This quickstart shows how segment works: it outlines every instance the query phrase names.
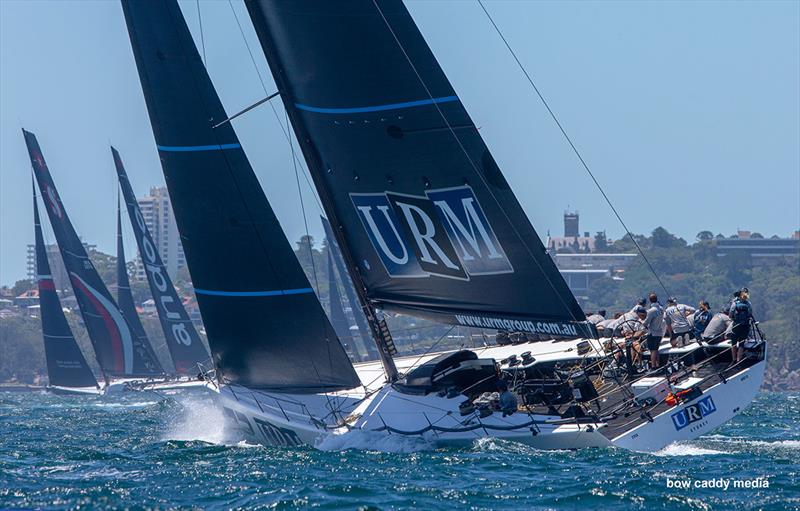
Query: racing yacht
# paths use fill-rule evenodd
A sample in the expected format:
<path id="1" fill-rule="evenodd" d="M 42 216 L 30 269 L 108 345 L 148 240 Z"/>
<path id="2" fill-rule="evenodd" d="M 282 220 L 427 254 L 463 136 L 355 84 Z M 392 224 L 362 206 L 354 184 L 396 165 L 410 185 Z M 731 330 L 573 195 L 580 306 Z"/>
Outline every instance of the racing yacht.
<path id="1" fill-rule="evenodd" d="M 601 340 L 569 290 L 467 112 L 401 0 L 358 0 L 342 3 L 301 0 L 245 0 L 296 138 L 362 306 L 380 362 L 351 364 L 271 208 L 208 75 L 176 1 L 145 2 L 121 1 L 155 139 L 214 360 L 215 386 L 228 417 L 253 440 L 274 445 L 319 445 L 351 435 L 399 435 L 441 445 L 461 445 L 492 436 L 548 449 L 614 446 L 647 452 L 709 432 L 741 412 L 754 398 L 762 381 L 766 348 L 755 327 L 742 360 L 734 363 L 727 343 L 658 348 L 663 369 L 636 368 L 629 344 L 617 339 Z M 444 323 L 513 333 L 513 344 L 398 357 L 385 316 L 396 312 Z M 501 406 L 507 391 L 516 399 L 516 407 Z"/>

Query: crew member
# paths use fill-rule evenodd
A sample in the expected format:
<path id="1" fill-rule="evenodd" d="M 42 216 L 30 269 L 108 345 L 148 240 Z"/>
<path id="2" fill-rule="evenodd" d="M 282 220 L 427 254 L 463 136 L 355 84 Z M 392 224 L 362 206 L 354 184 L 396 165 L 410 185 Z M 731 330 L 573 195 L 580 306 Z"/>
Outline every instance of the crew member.
<path id="1" fill-rule="evenodd" d="M 711 344 L 715 344 L 721 341 L 730 329 L 732 322 L 728 314 L 729 310 L 726 308 L 719 312 L 714 314 L 702 334 L 701 339 Z"/>
<path id="2" fill-rule="evenodd" d="M 593 314 L 587 315 L 587 321 L 597 326 L 601 322 L 605 320 L 606 313 L 606 309 L 602 309 Z"/>
<path id="3" fill-rule="evenodd" d="M 710 309 L 710 305 L 705 299 L 699 302 L 698 308 L 693 315 L 693 322 L 694 338 L 699 341 L 701 340 L 704 332 L 712 318 L 713 314 Z"/>
<path id="4" fill-rule="evenodd" d="M 620 331 L 625 340 L 617 344 L 623 349 L 629 345 L 632 351 L 631 363 L 636 364 L 639 362 L 641 353 L 640 343 L 638 341 L 646 336 L 647 331 L 644 325 L 644 321 L 647 316 L 647 309 L 638 305 L 637 308 L 633 311 L 636 316 L 623 322 L 620 327 Z"/>
<path id="5" fill-rule="evenodd" d="M 666 330 L 666 326 L 664 318 L 664 311 L 655 293 L 649 293 L 650 306 L 647 310 L 643 323 L 646 330 L 646 346 L 650 353 L 650 369 L 656 369 L 660 366 L 659 351 L 660 345 Z"/>
<path id="6" fill-rule="evenodd" d="M 684 346 L 693 338 L 691 326 L 687 316 L 695 312 L 694 308 L 684 304 L 678 304 L 676 297 L 670 297 L 667 301 L 667 307 L 665 311 L 665 320 L 670 337 L 672 347 Z"/>
<path id="7" fill-rule="evenodd" d="M 507 382 L 504 380 L 498 380 L 496 385 L 499 395 L 498 402 L 499 400 L 499 407 L 502 412 L 504 417 L 512 414 L 517 410 L 518 402 L 516 396 L 509 391 Z"/>
<path id="8" fill-rule="evenodd" d="M 739 362 L 742 357 L 743 351 L 740 344 L 746 340 L 749 334 L 750 328 L 750 322 L 752 318 L 752 307 L 749 301 L 749 290 L 746 288 L 741 288 L 739 295 L 733 302 L 729 311 L 729 315 L 732 321 L 732 325 L 729 337 L 731 341 L 732 349 L 732 357 L 735 362 Z"/>

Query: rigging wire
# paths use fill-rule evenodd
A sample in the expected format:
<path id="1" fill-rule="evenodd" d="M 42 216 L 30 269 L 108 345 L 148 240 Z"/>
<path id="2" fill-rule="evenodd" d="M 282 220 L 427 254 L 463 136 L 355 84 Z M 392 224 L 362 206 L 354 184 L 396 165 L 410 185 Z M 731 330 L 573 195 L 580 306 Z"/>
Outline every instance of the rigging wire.
<path id="1" fill-rule="evenodd" d="M 666 294 L 670 296 L 669 291 L 649 260 L 641 247 L 604 190 L 568 134 L 560 121 L 548 103 L 528 72 L 519 59 L 502 32 L 486 8 L 482 0 L 476 0 L 510 53 L 518 66 L 537 95 L 575 154 L 583 167 L 601 194 L 624 229 L 651 271 Z"/>
<path id="2" fill-rule="evenodd" d="M 305 229 L 306 239 L 308 245 L 308 249 L 316 290 L 318 294 L 320 291 L 313 250 L 304 203 L 302 189 L 300 183 L 298 167 L 295 162 L 294 158 L 295 154 L 294 146 L 290 138 L 289 143 L 293 164 L 296 183 L 301 209 Z M 288 111 L 286 114 L 288 124 Z"/>
<path id="3" fill-rule="evenodd" d="M 245 35 L 243 28 L 231 0 L 227 1 L 234 17 L 246 48 L 263 90 L 265 94 L 268 94 L 264 79 L 256 62 L 254 55 Z M 318 197 L 315 189 L 309 180 L 308 171 L 294 151 L 292 151 L 295 165 L 299 165 L 303 172 L 303 177 L 312 193 L 319 211 L 324 215 L 324 210 Z M 288 143 L 291 144 L 291 137 L 288 123 L 285 127 L 274 105 L 269 101 L 270 107 Z"/>
<path id="4" fill-rule="evenodd" d="M 205 47 L 204 39 L 204 35 L 200 5 L 200 0 L 196 0 L 196 6 L 199 23 L 200 36 L 203 59 L 203 64 L 207 66 L 206 52 Z"/>

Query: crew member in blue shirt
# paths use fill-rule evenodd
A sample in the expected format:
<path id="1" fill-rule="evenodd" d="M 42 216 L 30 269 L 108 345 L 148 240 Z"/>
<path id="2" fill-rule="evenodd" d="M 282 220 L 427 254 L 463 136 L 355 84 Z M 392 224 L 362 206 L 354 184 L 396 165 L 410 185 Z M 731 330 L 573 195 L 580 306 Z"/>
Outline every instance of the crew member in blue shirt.
<path id="1" fill-rule="evenodd" d="M 710 309 L 710 304 L 706 300 L 702 300 L 694 314 L 694 321 L 693 326 L 695 339 L 699 342 L 702 338 L 703 333 L 708 325 L 713 316 L 713 314 Z"/>
<path id="2" fill-rule="evenodd" d="M 738 362 L 742 359 L 743 350 L 739 344 L 743 342 L 747 339 L 750 331 L 750 323 L 752 319 L 752 307 L 749 301 L 749 290 L 746 288 L 742 288 L 730 307 L 729 314 L 732 321 L 732 326 L 729 335 L 731 341 L 733 361 Z"/>

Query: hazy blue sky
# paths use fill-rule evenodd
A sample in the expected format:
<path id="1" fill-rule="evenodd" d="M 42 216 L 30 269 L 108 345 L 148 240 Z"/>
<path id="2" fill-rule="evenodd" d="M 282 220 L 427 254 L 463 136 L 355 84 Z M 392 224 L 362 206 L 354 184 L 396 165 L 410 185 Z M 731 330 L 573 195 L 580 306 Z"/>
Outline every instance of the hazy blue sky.
<path id="1" fill-rule="evenodd" d="M 786 236 L 800 223 L 800 2 L 486 2 L 489 9 L 634 232 L 648 232 L 660 225 L 690 240 L 702 229 L 731 234 L 739 228 Z M 25 276 L 26 245 L 33 240 L 29 161 L 19 127 L 35 131 L 71 218 L 82 237 L 107 252 L 114 252 L 116 184 L 108 143 L 112 141 L 121 152 L 137 195 L 163 182 L 120 6 L 117 1 L 0 1 L 0 283 L 9 284 Z M 613 239 L 623 232 L 474 1 L 407 1 L 409 8 L 540 234 L 562 232 L 561 214 L 568 206 L 581 212 L 581 230 L 606 230 Z M 290 240 L 305 233 L 288 147 L 270 107 L 265 105 L 234 122 L 240 138 Z M 200 1 L 208 68 L 229 113 L 265 96 L 227 1 Z M 270 93 L 275 89 L 242 3 L 233 2 Z M 321 238 L 317 207 L 304 184 L 312 234 Z M 196 2 L 181 3 L 194 36 L 199 40 Z M 133 239 L 128 235 L 126 250 L 135 254 Z"/>

